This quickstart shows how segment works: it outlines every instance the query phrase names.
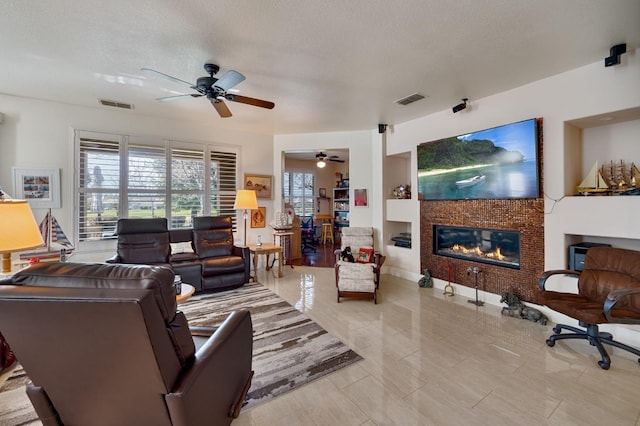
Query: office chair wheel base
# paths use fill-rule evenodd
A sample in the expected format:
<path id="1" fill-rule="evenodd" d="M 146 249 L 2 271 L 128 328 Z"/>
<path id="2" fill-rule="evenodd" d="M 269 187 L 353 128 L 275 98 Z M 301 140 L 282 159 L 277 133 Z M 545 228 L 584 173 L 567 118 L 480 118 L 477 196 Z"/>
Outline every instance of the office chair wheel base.
<path id="1" fill-rule="evenodd" d="M 610 363 L 602 361 L 598 361 L 598 365 L 604 370 L 608 370 L 610 367 Z"/>
<path id="2" fill-rule="evenodd" d="M 553 339 L 548 339 L 544 342 L 548 345 L 546 346 L 553 347 L 555 344 L 555 340 Z"/>
<path id="3" fill-rule="evenodd" d="M 560 334 L 562 330 L 560 329 L 562 328 L 556 327 L 555 327 L 551 330 L 553 330 L 554 334 Z"/>

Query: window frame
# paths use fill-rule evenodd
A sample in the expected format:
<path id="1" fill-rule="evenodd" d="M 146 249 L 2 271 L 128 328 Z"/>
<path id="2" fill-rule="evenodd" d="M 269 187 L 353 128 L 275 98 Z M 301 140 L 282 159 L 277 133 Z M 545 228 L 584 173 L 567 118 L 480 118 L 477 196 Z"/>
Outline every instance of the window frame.
<path id="1" fill-rule="evenodd" d="M 76 247 L 80 250 L 94 251 L 113 247 L 115 236 L 104 235 L 89 237 L 88 226 L 89 215 L 86 208 L 87 199 L 95 194 L 117 194 L 117 208 L 113 228 L 117 219 L 130 217 L 129 194 L 149 194 L 164 199 L 164 214 L 156 217 L 166 217 L 172 230 L 173 195 L 195 195 L 200 199 L 197 215 L 206 216 L 215 212 L 232 217 L 233 231 L 236 231 L 236 212 L 232 207 L 240 180 L 239 165 L 240 146 L 234 145 L 219 144 L 208 142 L 195 142 L 155 137 L 141 137 L 121 134 L 96 132 L 76 129 L 74 133 L 74 157 L 75 165 L 74 188 L 74 222 Z M 130 188 L 129 181 L 129 162 L 132 146 L 147 146 L 159 150 L 164 150 L 164 187 L 150 189 L 142 187 Z M 117 145 L 117 150 L 111 151 L 118 154 L 118 178 L 117 187 L 95 188 L 90 186 L 88 175 L 92 165 L 88 156 L 92 148 L 86 146 L 91 140 Z M 206 171 L 199 189 L 173 189 L 172 163 L 179 155 L 180 150 L 192 151 L 198 154 L 202 152 L 202 170 Z M 218 184 L 214 187 L 214 170 L 218 173 Z M 211 206 L 215 199 L 217 206 Z M 223 174 L 221 167 L 225 169 Z"/>

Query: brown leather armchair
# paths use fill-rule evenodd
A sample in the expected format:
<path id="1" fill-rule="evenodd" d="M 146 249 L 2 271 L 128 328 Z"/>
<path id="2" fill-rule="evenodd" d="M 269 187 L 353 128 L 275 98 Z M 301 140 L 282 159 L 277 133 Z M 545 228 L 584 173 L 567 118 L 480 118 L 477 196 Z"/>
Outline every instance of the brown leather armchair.
<path id="1" fill-rule="evenodd" d="M 632 353 L 640 357 L 640 350 L 614 340 L 610 333 L 599 331 L 599 324 L 615 323 L 628 324 L 640 324 L 640 252 L 610 247 L 592 247 L 586 253 L 583 271 L 567 270 L 553 270 L 544 272 L 539 279 L 539 286 L 544 292 L 542 293 L 544 304 L 554 310 L 576 319 L 584 330 L 569 325 L 557 324 L 553 329 L 554 334 L 545 341 L 548 346 L 553 347 L 557 340 L 570 339 L 584 339 L 597 348 L 602 358 L 597 364 L 603 369 L 609 369 L 611 360 L 603 344 L 611 345 Z M 545 290 L 545 284 L 550 277 L 558 274 L 578 276 L 578 294 Z M 572 333 L 561 334 L 562 330 L 567 330 Z"/>
<path id="2" fill-rule="evenodd" d="M 166 267 L 113 264 L 38 263 L 16 274 L 11 285 L 0 285 L 0 318 L 1 330 L 32 382 L 27 385 L 27 393 L 42 423 L 47 426 L 68 424 L 87 425 L 228 425 L 238 414 L 251 383 L 252 341 L 252 323 L 248 311 L 234 311 L 219 328 L 189 326 L 183 313 L 177 310 L 172 271 Z"/>
<path id="3" fill-rule="evenodd" d="M 222 290 L 241 286 L 248 282 L 250 277 L 250 253 L 248 248 L 235 246 L 233 238 L 232 221 L 230 216 L 201 216 L 193 218 L 193 245 L 202 265 L 202 291 Z"/>

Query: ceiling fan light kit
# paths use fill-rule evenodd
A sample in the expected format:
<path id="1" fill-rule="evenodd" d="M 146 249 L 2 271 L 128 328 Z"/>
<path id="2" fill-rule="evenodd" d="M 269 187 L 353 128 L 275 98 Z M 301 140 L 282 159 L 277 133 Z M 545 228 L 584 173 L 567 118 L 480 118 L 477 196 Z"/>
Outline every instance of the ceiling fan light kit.
<path id="1" fill-rule="evenodd" d="M 317 167 L 319 168 L 323 168 L 325 167 L 327 162 L 329 161 L 334 162 L 343 163 L 346 161 L 341 159 L 336 155 L 329 156 L 328 157 L 326 153 L 321 152 L 317 154 L 316 153 Z"/>
<path id="2" fill-rule="evenodd" d="M 183 99 L 189 97 L 200 97 L 205 96 L 210 102 L 214 108 L 222 118 L 227 118 L 233 116 L 225 102 L 225 100 L 269 109 L 273 109 L 276 105 L 272 102 L 230 93 L 227 92 L 240 83 L 245 80 L 245 76 L 234 70 L 230 70 L 224 73 L 219 79 L 213 76 L 221 69 L 215 64 L 205 63 L 204 68 L 209 75 L 198 78 L 195 85 L 188 82 L 150 68 L 141 68 L 142 71 L 178 84 L 185 85 L 198 92 L 196 93 L 157 98 L 155 99 L 162 102 Z"/>

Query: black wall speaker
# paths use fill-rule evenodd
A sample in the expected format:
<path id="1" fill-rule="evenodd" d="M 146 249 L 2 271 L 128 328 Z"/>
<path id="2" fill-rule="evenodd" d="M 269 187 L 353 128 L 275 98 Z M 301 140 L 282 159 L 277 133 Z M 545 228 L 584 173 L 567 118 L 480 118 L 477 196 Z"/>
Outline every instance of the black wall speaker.
<path id="1" fill-rule="evenodd" d="M 386 132 L 387 124 L 378 124 L 378 130 L 379 134 L 382 134 Z"/>
<path id="2" fill-rule="evenodd" d="M 607 67 L 615 65 L 620 64 L 620 55 L 626 53 L 626 43 L 622 43 L 624 44 L 619 44 L 611 47 L 610 52 L 610 56 L 605 59 L 605 67 Z"/>

